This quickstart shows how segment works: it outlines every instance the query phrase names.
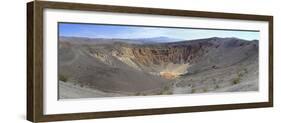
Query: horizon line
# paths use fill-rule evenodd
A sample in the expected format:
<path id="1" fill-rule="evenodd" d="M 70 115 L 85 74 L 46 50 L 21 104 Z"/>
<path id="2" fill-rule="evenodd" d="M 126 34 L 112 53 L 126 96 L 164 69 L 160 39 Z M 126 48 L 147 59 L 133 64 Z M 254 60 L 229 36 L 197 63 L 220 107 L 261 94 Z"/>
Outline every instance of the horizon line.
<path id="1" fill-rule="evenodd" d="M 200 39 L 214 37 L 220 37 L 224 38 L 233 37 L 241 39 L 250 40 L 258 40 L 260 37 L 260 31 L 256 30 L 248 30 L 226 29 L 219 29 L 203 28 L 181 27 L 167 27 L 147 26 L 133 25 L 135 26 L 129 25 L 125 26 L 125 25 L 102 24 L 96 24 L 92 23 L 88 24 L 80 23 L 58 23 L 58 35 L 67 37 L 80 37 L 93 38 L 116 39 L 137 39 L 148 38 L 163 37 L 167 37 L 173 39 L 182 39 L 187 40 Z"/>
<path id="2" fill-rule="evenodd" d="M 58 38 L 64 37 L 67 38 L 80 38 L 95 39 L 114 39 L 127 40 L 131 40 L 142 39 L 146 39 L 155 38 L 162 37 L 169 38 L 173 39 L 174 38 L 163 36 L 150 37 L 146 38 L 103 38 L 99 37 L 95 38 L 91 37 L 86 37 L 80 36 L 82 37 L 76 36 L 58 36 Z M 189 41 L 198 40 L 205 39 L 213 39 L 217 38 L 224 39 L 238 39 L 248 41 L 259 41 L 258 39 L 254 39 L 250 40 L 236 37 L 218 37 L 214 36 L 214 37 L 201 38 L 191 39 L 181 39 L 174 41 L 169 41 L 172 42 Z M 164 40 L 163 42 L 165 42 Z"/>

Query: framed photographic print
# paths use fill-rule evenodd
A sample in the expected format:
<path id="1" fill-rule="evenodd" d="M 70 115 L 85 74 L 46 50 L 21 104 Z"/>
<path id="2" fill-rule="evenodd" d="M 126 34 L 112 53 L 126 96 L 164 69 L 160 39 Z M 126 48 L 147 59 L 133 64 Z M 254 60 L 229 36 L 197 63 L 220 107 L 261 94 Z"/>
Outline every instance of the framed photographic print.
<path id="1" fill-rule="evenodd" d="M 129 116 L 192 112 L 237 109 L 267 107 L 273 107 L 273 16 L 226 13 L 147 8 L 87 4 L 37 1 L 27 3 L 27 111 L 27 120 L 35 122 L 41 122 Z"/>

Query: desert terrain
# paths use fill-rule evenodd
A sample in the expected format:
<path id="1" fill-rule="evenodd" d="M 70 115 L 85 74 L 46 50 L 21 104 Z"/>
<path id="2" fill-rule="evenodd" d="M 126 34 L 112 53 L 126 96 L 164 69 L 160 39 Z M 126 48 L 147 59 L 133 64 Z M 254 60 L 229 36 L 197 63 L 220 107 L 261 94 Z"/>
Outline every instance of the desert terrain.
<path id="1" fill-rule="evenodd" d="M 164 37 L 159 38 L 145 39 L 115 39 L 93 38 L 71 37 L 59 37 L 59 73 L 58 77 L 59 89 L 59 99 L 105 97 L 130 96 L 161 95 L 182 94 L 205 93 L 233 92 L 258 91 L 258 85 L 259 67 L 258 63 L 259 41 L 257 40 L 250 41 L 237 38 L 222 38 L 216 37 L 203 39 L 175 41 L 169 42 L 159 42 L 159 40 L 169 40 Z"/>

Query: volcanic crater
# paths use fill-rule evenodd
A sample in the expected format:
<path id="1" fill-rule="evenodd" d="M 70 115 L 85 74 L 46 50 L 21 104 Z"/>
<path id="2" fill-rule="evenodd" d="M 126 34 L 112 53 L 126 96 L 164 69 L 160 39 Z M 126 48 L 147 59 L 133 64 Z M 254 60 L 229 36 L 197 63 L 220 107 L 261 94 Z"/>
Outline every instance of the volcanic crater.
<path id="1" fill-rule="evenodd" d="M 133 41 L 118 39 L 95 39 L 68 37 L 59 37 L 59 88 L 60 98 L 69 98 L 117 96 L 161 95 L 212 92 L 256 91 L 258 90 L 258 50 L 259 46 L 258 40 L 251 41 L 235 38 L 219 38 L 217 37 L 202 39 L 163 43 L 132 43 Z M 74 94 L 68 89 L 80 89 L 78 94 Z M 87 89 L 87 94 L 82 91 Z"/>

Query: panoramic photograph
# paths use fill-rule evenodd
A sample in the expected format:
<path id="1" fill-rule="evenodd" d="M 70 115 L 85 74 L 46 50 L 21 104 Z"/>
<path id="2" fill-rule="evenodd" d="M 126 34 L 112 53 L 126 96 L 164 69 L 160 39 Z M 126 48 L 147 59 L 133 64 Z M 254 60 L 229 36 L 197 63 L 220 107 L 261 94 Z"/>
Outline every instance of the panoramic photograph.
<path id="1" fill-rule="evenodd" d="M 83 23 L 68 23 L 60 22 L 58 25 L 58 99 L 65 99 L 91 98 L 112 97 L 137 96 L 151 96 L 184 94 L 221 93 L 259 91 L 259 41 L 260 31 L 251 30 L 210 29 L 206 28 L 168 27 L 125 25 L 95 24 Z"/>

